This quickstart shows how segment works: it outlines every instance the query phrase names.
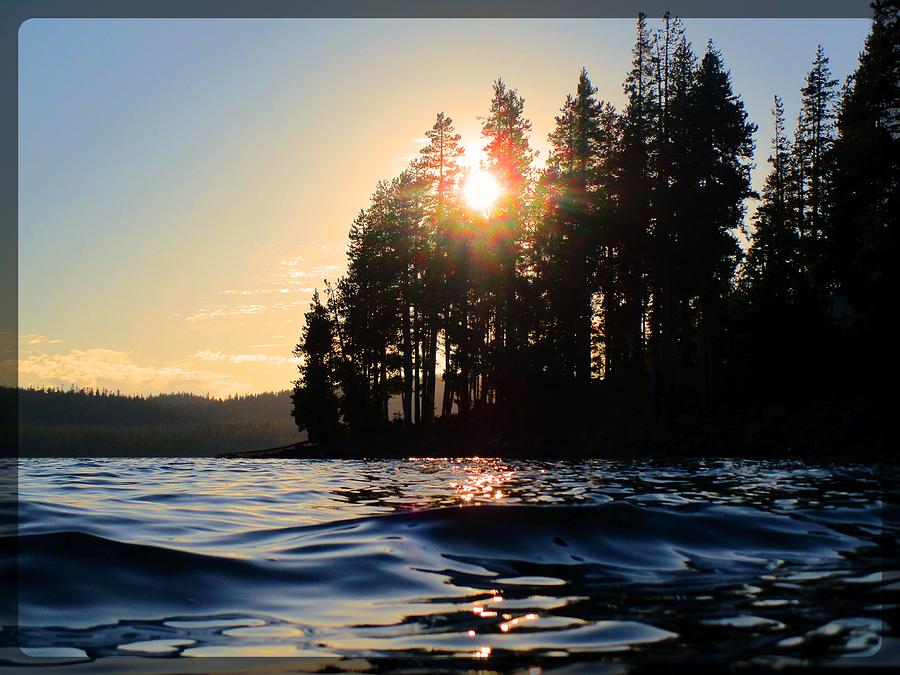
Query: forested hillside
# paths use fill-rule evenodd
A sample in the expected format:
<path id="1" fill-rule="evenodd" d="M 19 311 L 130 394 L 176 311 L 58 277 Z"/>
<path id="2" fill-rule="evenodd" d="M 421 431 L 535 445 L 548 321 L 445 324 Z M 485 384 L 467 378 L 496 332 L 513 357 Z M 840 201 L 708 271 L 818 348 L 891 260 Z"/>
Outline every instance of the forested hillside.
<path id="1" fill-rule="evenodd" d="M 219 399 L 185 393 L 163 394 L 143 397 L 91 389 L 19 389 L 3 388 L 0 393 L 4 400 L 4 410 L 18 409 L 19 452 L 20 456 L 58 456 L 81 455 L 108 456 L 209 456 L 222 452 L 257 449 L 287 444 L 303 439 L 291 421 L 289 391 L 272 392 Z"/>

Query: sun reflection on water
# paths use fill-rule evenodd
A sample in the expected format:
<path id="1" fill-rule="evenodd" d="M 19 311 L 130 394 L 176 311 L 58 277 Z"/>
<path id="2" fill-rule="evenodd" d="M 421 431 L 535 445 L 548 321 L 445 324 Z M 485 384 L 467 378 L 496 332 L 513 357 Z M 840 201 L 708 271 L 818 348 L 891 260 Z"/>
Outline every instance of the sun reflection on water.
<path id="1" fill-rule="evenodd" d="M 492 629 L 497 630 L 504 635 L 528 622 L 538 620 L 539 614 L 531 612 L 517 616 L 510 613 L 500 613 L 488 603 L 496 605 L 501 603 L 505 600 L 498 592 L 494 591 L 492 596 L 486 601 L 474 602 L 471 612 L 482 619 L 495 619 L 500 615 L 503 621 L 498 624 L 489 623 L 488 633 Z M 483 645 L 472 653 L 474 658 L 488 658 L 492 652 L 492 647 L 488 645 Z M 467 632 L 468 637 L 477 638 L 480 632 L 469 628 Z"/>
<path id="2" fill-rule="evenodd" d="M 466 469 L 467 475 L 462 482 L 453 481 L 448 484 L 455 492 L 462 505 L 467 504 L 499 503 L 508 495 L 501 487 L 513 477 L 514 472 L 500 460 L 496 458 L 474 458 L 467 463 Z"/>
<path id="3" fill-rule="evenodd" d="M 491 647 L 487 645 L 484 645 L 477 650 L 473 655 L 477 658 L 485 658 L 489 657 L 492 651 Z"/>
<path id="4" fill-rule="evenodd" d="M 475 638 L 480 634 L 500 632 L 498 633 L 505 634 L 530 622 L 535 621 L 540 617 L 536 612 L 530 612 L 516 616 L 515 614 L 505 612 L 501 614 L 496 606 L 505 601 L 499 591 L 490 591 L 491 595 L 488 599 L 474 602 L 471 610 L 479 619 L 495 620 L 500 617 L 500 624 L 490 620 L 487 625 L 487 630 L 477 631 L 470 628 L 467 632 L 468 637 Z M 487 658 L 491 653 L 491 646 L 485 645 L 477 649 L 472 655 L 476 658 Z"/>

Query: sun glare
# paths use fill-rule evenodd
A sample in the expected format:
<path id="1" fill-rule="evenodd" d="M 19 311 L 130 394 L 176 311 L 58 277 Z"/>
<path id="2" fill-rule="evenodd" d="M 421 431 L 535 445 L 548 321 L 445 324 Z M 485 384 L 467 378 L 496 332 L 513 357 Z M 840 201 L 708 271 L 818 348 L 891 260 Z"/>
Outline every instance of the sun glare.
<path id="1" fill-rule="evenodd" d="M 466 182 L 464 190 L 466 201 L 472 209 L 483 212 L 488 210 L 500 195 L 500 189 L 497 183 L 491 174 L 483 170 L 475 169 L 470 174 Z"/>

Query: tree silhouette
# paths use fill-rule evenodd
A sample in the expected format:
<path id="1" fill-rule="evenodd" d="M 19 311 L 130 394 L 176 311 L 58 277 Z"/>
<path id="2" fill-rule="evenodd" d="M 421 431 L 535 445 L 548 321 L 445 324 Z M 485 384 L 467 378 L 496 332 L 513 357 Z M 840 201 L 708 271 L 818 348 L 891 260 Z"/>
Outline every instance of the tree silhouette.
<path id="1" fill-rule="evenodd" d="M 543 335 L 546 344 L 541 357 L 548 365 L 548 370 L 564 386 L 584 386 L 589 383 L 593 369 L 592 340 L 594 314 L 592 300 L 597 283 L 596 277 L 603 215 L 608 209 L 608 164 L 612 151 L 616 116 L 610 105 L 596 99 L 596 90 L 584 69 L 579 76 L 575 95 L 567 96 L 549 138 L 551 147 L 547 168 L 542 179 L 546 191 L 544 215 L 539 227 L 534 228 L 535 277 L 540 280 L 540 292 L 547 306 L 548 322 Z"/>
<path id="2" fill-rule="evenodd" d="M 729 73 L 725 70 L 719 53 L 710 43 L 699 67 L 696 88 L 696 124 L 695 161 L 698 174 L 696 220 L 688 246 L 688 253 L 694 273 L 690 282 L 699 304 L 701 341 L 699 350 L 701 365 L 702 398 L 706 406 L 711 403 L 716 392 L 715 376 L 724 304 L 731 289 L 731 282 L 741 254 L 740 248 L 733 232 L 742 222 L 745 208 L 744 200 L 753 195 L 750 183 L 750 163 L 753 152 L 753 137 L 756 127 L 747 121 L 747 114 L 740 99 L 732 91 Z"/>
<path id="3" fill-rule="evenodd" d="M 424 270 L 423 285 L 427 302 L 424 313 L 424 326 L 425 330 L 423 420 L 427 423 L 434 418 L 438 333 L 444 328 L 445 375 L 450 373 L 451 365 L 450 325 L 454 302 L 449 293 L 452 267 L 449 257 L 453 227 L 454 205 L 461 168 L 458 162 L 464 151 L 460 144 L 461 136 L 456 132 L 451 118 L 440 112 L 437 116 L 434 126 L 425 133 L 430 143 L 421 150 L 418 165 L 422 171 L 422 179 L 424 183 L 432 246 Z M 450 414 L 452 388 L 446 383 L 441 407 L 443 414 Z"/>
<path id="4" fill-rule="evenodd" d="M 824 363 L 837 364 L 848 347 L 860 356 L 834 369 L 829 393 L 871 374 L 883 344 L 889 297 L 883 289 L 894 286 L 898 203 L 898 3 L 886 0 L 875 3 L 875 21 L 857 70 L 840 95 L 821 46 L 801 89 L 797 128 L 789 130 L 781 98 L 774 97 L 771 166 L 760 196 L 750 188 L 755 131 L 720 53 L 710 42 L 698 60 L 679 19 L 666 14 L 652 31 L 645 16 L 639 14 L 621 114 L 600 99 L 584 68 L 555 118 L 546 167 L 536 171 L 523 98 L 500 78 L 493 82 L 489 113 L 481 119 L 485 158 L 481 169 L 494 175 L 502 194 L 484 213 L 468 208 L 463 198 L 462 140 L 449 116 L 439 112 L 418 157 L 394 180 L 378 182 L 369 204 L 350 225 L 347 273 L 327 290 L 326 306 L 315 296 L 296 352 L 303 360 L 294 397 L 297 421 L 316 439 L 388 429 L 393 398 L 404 428 L 433 425 L 436 409 L 442 418 L 492 420 L 503 429 L 570 429 L 572 438 L 589 438 L 592 428 L 621 419 L 656 420 L 667 430 L 680 419 L 735 414 L 730 403 L 740 397 L 760 408 L 817 400 L 823 395 Z M 759 199 L 748 228 L 744 223 L 749 201 Z M 742 229 L 750 240 L 745 252 L 737 236 Z M 438 406 L 439 360 L 444 389 Z"/>
<path id="5" fill-rule="evenodd" d="M 838 81 L 831 76 L 829 61 L 820 45 L 817 49 L 813 65 L 806 78 L 806 84 L 801 90 L 801 124 L 798 128 L 798 141 L 795 145 L 796 161 L 803 166 L 798 173 L 806 183 L 801 191 L 806 198 L 801 207 L 800 232 L 807 250 L 809 272 L 813 286 L 824 292 L 828 286 L 829 275 L 824 258 L 824 248 L 829 205 L 828 194 L 832 178 L 832 148 L 834 140 L 835 107 Z"/>
<path id="6" fill-rule="evenodd" d="M 517 369 L 521 367 L 519 349 L 522 336 L 516 318 L 522 314 L 517 301 L 521 295 L 518 271 L 521 249 L 525 212 L 532 172 L 531 163 L 536 154 L 531 148 L 529 142 L 531 123 L 524 115 L 524 98 L 498 78 L 493 84 L 493 95 L 489 113 L 482 121 L 482 136 L 486 143 L 484 168 L 496 176 L 502 192 L 487 224 L 491 239 L 490 261 L 496 266 L 492 291 L 495 301 L 492 332 L 490 343 L 493 364 L 492 373 L 495 394 L 500 401 L 509 395 L 515 382 Z"/>
<path id="7" fill-rule="evenodd" d="M 292 396 L 292 414 L 299 430 L 307 430 L 310 441 L 325 442 L 334 441 L 339 428 L 339 407 L 336 392 L 334 331 L 332 321 L 325 307 L 321 304 L 319 293 L 315 292 L 305 319 L 301 340 L 293 354 L 302 360 Z"/>

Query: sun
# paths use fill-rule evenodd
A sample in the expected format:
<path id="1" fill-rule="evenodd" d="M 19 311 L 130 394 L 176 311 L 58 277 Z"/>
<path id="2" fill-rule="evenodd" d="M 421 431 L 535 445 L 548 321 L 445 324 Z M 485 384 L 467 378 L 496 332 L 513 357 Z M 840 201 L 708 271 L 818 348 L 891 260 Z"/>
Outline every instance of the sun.
<path id="1" fill-rule="evenodd" d="M 474 169 L 469 175 L 465 183 L 464 192 L 466 200 L 470 207 L 476 211 L 485 212 L 492 206 L 499 196 L 501 191 L 496 181 L 489 172 L 478 169 Z"/>

